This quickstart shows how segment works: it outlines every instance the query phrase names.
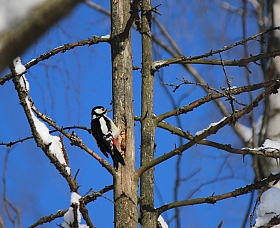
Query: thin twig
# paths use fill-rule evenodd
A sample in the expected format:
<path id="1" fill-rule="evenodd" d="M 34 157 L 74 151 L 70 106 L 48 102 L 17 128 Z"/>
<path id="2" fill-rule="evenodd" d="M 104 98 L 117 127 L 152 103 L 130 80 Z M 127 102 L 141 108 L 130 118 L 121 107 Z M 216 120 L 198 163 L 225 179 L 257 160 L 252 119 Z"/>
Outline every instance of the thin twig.
<path id="1" fill-rule="evenodd" d="M 7 196 L 7 180 L 6 182 L 7 175 L 8 161 L 10 153 L 13 150 L 8 148 L 6 151 L 6 154 L 4 160 L 3 175 L 2 179 L 3 185 L 3 198 L 5 209 L 7 213 L 9 219 L 13 225 L 15 228 L 18 221 L 18 227 L 20 228 L 22 227 L 20 210 L 14 206 Z M 10 208 L 16 213 L 16 217 L 14 219 L 13 216 L 12 216 L 9 208 Z"/>
<path id="2" fill-rule="evenodd" d="M 168 86 L 175 87 L 173 91 L 174 92 L 179 89 L 182 85 L 186 84 L 195 85 L 206 88 L 209 91 L 213 91 L 217 93 L 221 93 L 220 91 L 213 87 L 211 87 L 207 84 L 202 84 L 198 82 L 192 82 L 188 80 L 184 77 L 182 77 L 182 79 L 175 78 L 179 81 L 181 81 L 181 83 L 177 84 L 161 82 L 163 84 Z"/>
<path id="3" fill-rule="evenodd" d="M 235 99 L 231 91 L 231 81 L 233 81 L 229 79 L 226 72 L 222 57 L 221 58 L 221 53 L 219 53 L 221 63 L 224 74 L 226 78 L 226 82 L 228 87 L 226 91 L 227 97 L 230 103 L 231 109 L 232 109 L 232 113 L 236 112 L 235 111 L 234 104 L 233 100 L 234 102 Z"/>

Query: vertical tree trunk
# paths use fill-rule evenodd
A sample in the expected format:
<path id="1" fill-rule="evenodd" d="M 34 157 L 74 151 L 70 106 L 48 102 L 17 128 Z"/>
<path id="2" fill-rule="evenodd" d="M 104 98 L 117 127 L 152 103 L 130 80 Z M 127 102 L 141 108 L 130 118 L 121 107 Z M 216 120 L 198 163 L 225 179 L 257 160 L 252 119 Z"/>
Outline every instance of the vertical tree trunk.
<path id="1" fill-rule="evenodd" d="M 264 124 L 263 122 L 264 130 L 264 134 L 261 136 L 260 141 L 261 145 L 265 139 L 268 139 L 280 142 L 280 93 L 276 93 L 278 94 L 273 94 L 266 99 L 265 105 Z M 276 170 L 279 168 L 276 159 L 260 157 L 258 157 L 255 169 L 257 179 L 262 179 L 268 176 L 271 172 Z M 275 58 L 271 58 L 269 66 L 267 69 L 267 64 L 266 62 L 263 67 L 264 73 L 265 80 L 276 79 L 280 77 L 280 57 L 276 56 Z M 280 0 L 277 0 L 268 2 L 268 10 L 270 25 L 272 27 L 280 26 Z M 267 46 L 268 50 L 266 51 L 270 52 L 273 50 L 278 49 L 280 45 L 280 33 L 279 29 L 269 33 L 268 45 Z"/>
<path id="2" fill-rule="evenodd" d="M 142 105 L 141 117 L 141 123 L 142 121 L 141 130 L 141 166 L 144 165 L 154 159 L 154 153 L 155 145 L 154 141 L 155 133 L 155 127 L 153 107 L 154 91 L 154 76 L 152 72 L 152 49 L 151 24 L 151 4 L 150 0 L 142 0 L 142 27 L 141 31 L 142 37 L 142 94 L 141 107 Z M 141 222 L 142 227 L 147 228 L 155 228 L 157 223 L 157 214 L 153 211 L 154 207 L 154 168 L 153 168 L 142 174 L 141 179 L 140 188 L 141 194 L 140 198 Z"/>
<path id="3" fill-rule="evenodd" d="M 125 166 L 121 166 L 114 176 L 114 191 L 115 227 L 138 227 L 137 199 L 138 187 L 137 180 L 133 180 L 133 174 L 135 170 L 135 159 L 134 136 L 134 117 L 133 104 L 132 81 L 132 58 L 130 33 L 124 34 L 124 29 L 130 16 L 130 0 L 121 0 L 117 1 L 111 0 L 111 24 L 112 22 L 111 35 L 112 40 L 111 44 L 112 66 L 112 83 L 113 97 L 114 119 L 116 124 L 122 131 L 121 135 L 119 138 L 119 149 L 124 154 Z"/>

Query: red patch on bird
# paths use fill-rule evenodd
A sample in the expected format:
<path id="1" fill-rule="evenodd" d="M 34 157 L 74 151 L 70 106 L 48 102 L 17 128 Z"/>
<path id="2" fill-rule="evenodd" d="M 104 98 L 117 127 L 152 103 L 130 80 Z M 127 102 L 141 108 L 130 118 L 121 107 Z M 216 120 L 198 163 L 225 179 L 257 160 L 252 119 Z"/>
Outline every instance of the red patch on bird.
<path id="1" fill-rule="evenodd" d="M 116 139 L 111 140 L 113 141 L 113 145 L 117 147 L 117 143 Z"/>

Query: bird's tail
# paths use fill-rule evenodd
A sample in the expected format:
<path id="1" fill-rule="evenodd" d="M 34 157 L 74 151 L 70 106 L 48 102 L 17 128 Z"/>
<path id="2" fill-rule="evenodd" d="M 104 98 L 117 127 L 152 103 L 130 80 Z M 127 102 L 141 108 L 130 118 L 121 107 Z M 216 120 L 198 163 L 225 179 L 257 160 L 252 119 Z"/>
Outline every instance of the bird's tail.
<path id="1" fill-rule="evenodd" d="M 125 163 L 124 160 L 121 154 L 118 150 L 116 146 L 114 144 L 113 149 L 113 153 L 111 155 L 114 165 L 114 166 L 118 171 L 118 163 L 121 163 L 124 167 Z"/>

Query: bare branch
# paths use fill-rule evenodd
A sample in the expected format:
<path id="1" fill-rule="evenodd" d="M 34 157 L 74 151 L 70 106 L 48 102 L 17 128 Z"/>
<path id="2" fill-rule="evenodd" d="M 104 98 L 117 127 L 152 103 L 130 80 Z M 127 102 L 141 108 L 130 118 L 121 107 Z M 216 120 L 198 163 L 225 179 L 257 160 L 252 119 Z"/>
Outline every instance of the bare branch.
<path id="1" fill-rule="evenodd" d="M 79 227 L 78 220 L 78 213 L 77 208 L 78 210 L 78 204 L 76 203 L 72 203 L 71 206 L 73 209 L 73 215 L 74 219 L 72 224 L 70 225 L 74 227 Z"/>
<path id="2" fill-rule="evenodd" d="M 157 38 L 157 37 L 153 36 L 153 41 L 160 46 L 167 52 L 173 56 L 174 57 L 179 57 L 179 58 L 184 55 L 177 45 L 173 45 L 177 43 L 173 41 L 170 35 L 166 36 L 166 32 L 162 32 L 166 37 L 169 41 L 173 49 L 162 41 Z M 201 76 L 195 69 L 192 65 L 188 64 L 184 64 L 182 65 L 199 83 L 203 84 L 207 84 Z M 218 99 L 213 100 L 223 115 L 226 116 L 230 115 L 229 111 L 223 103 L 223 102 Z M 246 143 L 246 139 L 245 139 L 242 131 L 237 127 L 233 127 L 233 129 L 243 142 Z M 206 56 L 202 55 L 198 56 L 195 57 L 198 58 L 198 59 L 211 56 L 214 53 L 211 51 L 208 53 L 206 53 Z M 217 54 L 220 51 L 228 50 L 228 49 L 238 45 L 240 45 L 237 43 L 232 46 L 230 46 L 224 47 L 227 49 L 223 49 L 217 50 Z M 272 30 L 267 30 L 263 33 L 256 34 L 258 35 L 262 35 L 267 32 L 269 32 Z M 204 87 L 205 92 L 209 94 L 209 92 L 206 87 Z M 263 37 L 265 36 L 260 36 L 262 43 L 262 45 L 264 40 Z M 263 28 L 259 31 L 264 31 L 264 27 L 261 27 Z M 264 46 L 263 44 L 262 46 L 262 50 L 264 50 Z M 277 27 L 273 29 L 279 29 L 279 27 Z M 163 27 L 162 25 L 160 28 Z M 254 40 L 254 37 L 250 37 L 253 38 Z"/>
<path id="3" fill-rule="evenodd" d="M 208 85 L 209 84 L 205 85 L 198 82 L 192 82 L 188 80 L 183 77 L 183 79 L 182 80 L 177 78 L 176 79 L 182 82 L 176 85 L 172 83 L 168 83 L 162 82 L 161 83 L 168 86 L 175 87 L 173 91 L 174 92 L 179 89 L 182 85 L 187 84 L 200 86 L 205 88 L 209 91 L 213 91 L 217 93 L 220 93 L 220 91 L 215 88 Z"/>
<path id="4" fill-rule="evenodd" d="M 253 102 L 246 107 L 238 111 L 235 111 L 231 116 L 227 117 L 226 117 L 219 122 L 215 124 L 212 124 L 209 128 L 204 130 L 198 134 L 191 140 L 187 143 L 163 155 L 144 165 L 137 170 L 135 174 L 137 176 L 141 176 L 144 172 L 170 158 L 176 155 L 180 155 L 181 154 L 185 151 L 190 148 L 194 145 L 198 143 L 205 138 L 212 134 L 214 134 L 220 129 L 226 125 L 229 124 L 234 124 L 239 118 L 253 110 L 258 105 L 261 100 L 273 93 L 277 93 L 280 86 L 280 82 L 279 81 L 275 81 L 275 83 L 262 92 Z"/>
<path id="5" fill-rule="evenodd" d="M 230 45 L 231 46 L 225 46 L 222 48 L 218 50 L 212 50 L 209 52 L 201 55 L 190 57 L 186 57 L 182 56 L 177 58 L 162 60 L 158 60 L 153 62 L 153 70 L 158 70 L 160 67 L 170 65 L 168 64 L 180 63 L 184 64 L 189 63 L 204 64 L 221 65 L 221 61 L 217 60 L 209 60 L 204 62 L 206 63 L 202 63 L 204 60 L 203 61 L 199 59 L 201 59 L 229 50 L 237 46 L 242 45 L 251 40 L 255 40 L 258 37 L 275 30 L 279 30 L 280 28 L 280 27 L 274 27 L 274 28 L 266 30 L 255 35 L 242 40 Z M 267 53 L 261 54 L 244 59 L 238 60 L 229 61 L 224 63 L 225 65 L 229 64 L 231 66 L 244 66 L 251 62 L 254 62 L 260 59 L 278 56 L 280 52 L 280 50 L 276 50 L 271 53 Z M 199 60 L 201 61 L 195 62 L 194 60 Z"/>
<path id="6" fill-rule="evenodd" d="M 253 148 L 255 149 L 250 148 L 246 148 L 238 149 L 234 148 L 229 144 L 223 144 L 212 141 L 206 140 L 202 140 L 197 143 L 198 144 L 208 146 L 222 150 L 226 151 L 233 154 L 248 155 L 256 155 L 268 157 L 275 158 L 275 159 L 280 158 L 280 151 L 276 149 L 274 150 L 276 151 L 269 152 L 268 149 L 270 148 Z M 163 121 L 158 123 L 158 127 L 159 127 L 168 131 L 173 134 L 175 134 L 181 137 L 185 138 L 189 140 L 193 140 L 194 138 L 189 132 L 185 132 L 178 128 L 167 123 Z"/>
<path id="7" fill-rule="evenodd" d="M 74 43 L 66 44 L 63 45 L 53 49 L 53 50 L 50 51 L 40 55 L 39 57 L 31 60 L 31 61 L 24 65 L 26 69 L 28 69 L 33 66 L 42 61 L 46 60 L 55 55 L 61 53 L 74 49 L 76 47 L 84 46 L 88 45 L 88 46 L 100 43 L 101 42 L 110 42 L 110 37 L 103 37 L 93 36 L 93 37 L 86 40 L 82 40 Z M 12 74 L 8 74 L 2 78 L 0 78 L 0 85 L 4 85 L 5 82 L 11 79 L 12 79 Z"/>
<path id="8" fill-rule="evenodd" d="M 231 110 L 233 113 L 235 110 L 234 105 L 234 101 L 235 99 L 231 91 L 231 86 L 232 88 L 231 82 L 232 80 L 228 78 L 225 68 L 224 61 L 222 60 L 221 53 L 219 53 L 220 59 L 220 60 L 224 74 L 226 78 L 227 87 L 226 91 L 229 102 L 230 102 Z"/>
<path id="9" fill-rule="evenodd" d="M 0 216 L 0 227 L 2 228 L 6 228 L 5 224 L 1 215 Z"/>
<path id="10" fill-rule="evenodd" d="M 12 149 L 7 149 L 4 161 L 3 175 L 2 179 L 3 185 L 3 198 L 5 209 L 7 213 L 9 219 L 15 228 L 17 225 L 18 222 L 18 227 L 21 228 L 22 226 L 21 219 L 20 210 L 14 206 L 7 196 L 7 173 L 8 161 L 11 150 Z M 16 217 L 14 219 L 12 215 L 11 216 L 10 208 L 13 210 L 16 215 Z M 5 227 L 4 224 L 4 220 L 3 222 L 1 215 L 0 218 L 0 225 L 3 225 L 3 228 Z"/>
<path id="11" fill-rule="evenodd" d="M 82 215 L 84 220 L 85 220 L 87 224 L 90 228 L 94 228 L 95 227 L 92 222 L 87 209 L 85 206 L 85 204 L 83 199 L 82 197 L 79 201 L 80 205 L 80 208 L 79 209 Z"/>
<path id="12" fill-rule="evenodd" d="M 157 117 L 157 121 L 158 123 L 163 120 L 172 116 L 176 116 L 182 114 L 184 114 L 202 105 L 203 104 L 222 97 L 228 97 L 228 93 L 225 89 L 225 92 L 217 93 L 210 93 L 204 97 L 197 100 L 188 105 L 180 107 L 180 108 L 173 110 L 170 111 L 162 114 Z M 237 95 L 245 92 L 252 91 L 265 87 L 265 88 L 273 85 L 278 83 L 279 82 L 275 80 L 265 82 L 251 85 L 248 86 L 231 88 L 231 94 L 233 95 Z M 188 84 L 187 81 L 186 84 Z"/>
<path id="13" fill-rule="evenodd" d="M 174 64 L 194 64 L 215 65 L 222 65 L 220 60 L 214 59 L 205 59 L 203 58 L 208 57 L 209 53 L 205 55 L 207 56 L 199 55 L 201 56 L 186 57 L 184 56 L 166 59 L 153 61 L 153 70 L 156 71 L 161 68 L 164 67 Z M 242 58 L 238 60 L 223 60 L 223 65 L 226 66 L 235 66 L 244 67 L 248 64 L 253 62 L 253 63 L 257 64 L 256 61 L 263 59 L 279 56 L 280 54 L 280 50 L 274 50 L 273 52 L 269 53 L 263 53 L 255 55 L 251 55 L 250 57 L 246 58 Z M 224 48 L 221 49 L 213 52 L 217 53 L 220 53 L 224 51 Z"/>
<path id="14" fill-rule="evenodd" d="M 50 216 L 45 216 L 41 218 L 36 222 L 30 226 L 28 227 L 30 228 L 34 228 L 45 223 L 48 223 L 54 220 L 54 219 L 62 217 L 68 210 L 69 209 L 64 209 L 66 210 L 59 210 L 57 213 L 53 214 L 48 215 Z"/>
<path id="15" fill-rule="evenodd" d="M 19 80 L 19 76 L 14 70 L 12 66 L 11 68 L 13 75 L 13 80 L 15 87 L 16 91 L 18 92 L 18 96 L 25 113 L 32 132 L 32 134 L 38 147 L 40 147 L 51 162 L 65 179 L 67 181 L 70 188 L 72 192 L 77 192 L 78 186 L 76 182 L 72 179 L 71 174 L 69 174 L 66 170 L 66 165 L 62 164 L 57 158 L 50 150 L 49 147 L 51 145 L 46 145 L 41 138 L 37 130 L 32 116 L 31 111 L 29 108 L 29 104 L 28 104 L 26 99 L 28 96 L 21 86 Z M 30 98 L 28 101 L 29 103 L 30 101 L 30 107 L 32 103 Z"/>
<path id="16" fill-rule="evenodd" d="M 137 22 L 136 24 L 138 25 L 137 30 L 141 29 L 140 22 L 139 23 L 140 19 L 139 14 L 140 9 L 139 4 L 140 4 L 140 0 L 133 0 L 130 5 L 131 9 L 130 14 L 131 14 L 129 19 L 128 20 L 124 30 L 123 33 L 125 37 L 128 36 L 129 33 L 134 21 L 136 20 Z"/>
<path id="17" fill-rule="evenodd" d="M 180 49 L 177 44 L 172 38 L 171 36 L 165 28 L 156 17 L 153 17 L 153 20 L 158 27 L 162 33 L 166 38 L 174 49 L 175 49 L 178 54 L 182 53 L 181 52 Z M 170 47 L 167 44 L 168 48 Z"/>
<path id="18" fill-rule="evenodd" d="M 280 176 L 280 173 L 274 175 L 272 174 L 267 178 L 265 179 L 254 183 L 245 187 L 236 189 L 230 192 L 216 196 L 211 196 L 204 198 L 198 198 L 190 200 L 186 200 L 175 202 L 170 203 L 162 206 L 154 210 L 157 210 L 159 215 L 164 212 L 170 209 L 183 206 L 200 204 L 205 203 L 210 204 L 214 204 L 218 201 L 223 200 L 229 198 L 240 196 L 248 193 L 252 191 L 257 189 L 261 189 L 262 187 L 266 186 L 271 182 L 277 180 L 279 180 Z"/>
<path id="19" fill-rule="evenodd" d="M 99 5 L 89 0 L 83 0 L 84 3 L 90 7 L 95 9 L 100 12 L 108 16 L 110 16 L 111 13 L 109 13 L 111 12 L 105 9 Z"/>

